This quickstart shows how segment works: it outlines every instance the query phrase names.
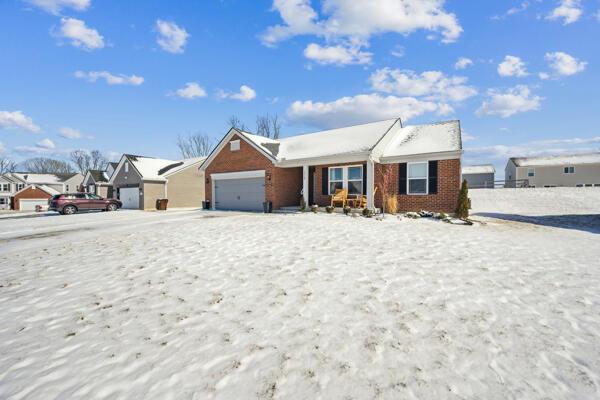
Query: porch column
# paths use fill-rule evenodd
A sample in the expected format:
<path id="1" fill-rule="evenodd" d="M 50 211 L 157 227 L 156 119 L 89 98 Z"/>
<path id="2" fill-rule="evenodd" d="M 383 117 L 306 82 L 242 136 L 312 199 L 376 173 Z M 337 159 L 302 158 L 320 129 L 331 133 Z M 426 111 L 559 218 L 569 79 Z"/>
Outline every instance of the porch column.
<path id="1" fill-rule="evenodd" d="M 309 203 L 309 166 L 305 165 L 301 168 L 303 168 L 303 182 L 302 191 L 304 202 L 307 208 L 310 206 Z"/>
<path id="2" fill-rule="evenodd" d="M 366 192 L 367 200 L 367 209 L 374 209 L 374 189 L 375 185 L 374 178 L 374 161 L 370 157 L 367 161 L 367 194 Z"/>

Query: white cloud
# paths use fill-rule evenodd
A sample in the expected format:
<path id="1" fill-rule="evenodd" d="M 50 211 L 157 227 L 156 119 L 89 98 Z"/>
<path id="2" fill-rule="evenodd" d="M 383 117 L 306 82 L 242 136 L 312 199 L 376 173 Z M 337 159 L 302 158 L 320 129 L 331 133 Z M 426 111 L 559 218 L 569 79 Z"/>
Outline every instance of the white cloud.
<path id="1" fill-rule="evenodd" d="M 239 93 L 230 93 L 222 91 L 218 91 L 218 96 L 222 99 L 226 99 L 226 98 L 238 100 L 245 102 L 249 101 L 255 98 L 256 94 L 255 90 L 250 87 L 246 85 L 241 85 Z"/>
<path id="2" fill-rule="evenodd" d="M 528 75 L 525 64 L 520 58 L 512 55 L 507 55 L 502 63 L 499 64 L 497 70 L 498 74 L 503 77 L 513 77 L 511 76 L 519 77 L 523 77 Z"/>
<path id="3" fill-rule="evenodd" d="M 104 79 L 107 84 L 112 85 L 132 85 L 136 86 L 140 85 L 144 82 L 144 78 L 139 76 L 134 75 L 128 76 L 123 74 L 115 75 L 112 74 L 107 71 L 92 71 L 88 72 L 80 71 L 76 71 L 74 75 L 78 78 L 86 80 L 90 82 L 95 82 L 100 79 Z"/>
<path id="4" fill-rule="evenodd" d="M 78 11 L 85 11 L 91 4 L 91 0 L 24 0 L 28 3 L 44 10 L 55 15 L 59 14 L 63 8 L 69 8 Z"/>
<path id="5" fill-rule="evenodd" d="M 320 19 L 316 11 L 312 8 L 310 0 L 274 0 L 272 9 L 280 14 L 284 24 L 269 27 L 262 36 L 263 43 L 270 46 L 296 35 L 315 35 L 333 39 L 350 38 L 366 41 L 373 35 L 382 34 L 390 32 L 406 35 L 420 29 L 442 33 L 442 42 L 453 42 L 457 40 L 463 30 L 454 14 L 448 12 L 443 8 L 444 0 L 367 0 L 363 1 L 331 0 L 324 0 L 321 8 L 325 17 Z"/>
<path id="6" fill-rule="evenodd" d="M 194 82 L 187 82 L 184 87 L 176 90 L 175 93 L 171 93 L 168 95 L 175 95 L 179 97 L 191 100 L 197 98 L 205 97 L 207 94 L 204 88 L 201 87 L 198 83 Z"/>
<path id="7" fill-rule="evenodd" d="M 526 11 L 530 6 L 530 2 L 528 1 L 523 1 L 519 6 L 513 7 L 507 10 L 504 14 L 500 15 L 496 15 L 492 17 L 492 19 L 497 20 L 503 19 L 510 16 Z"/>
<path id="8" fill-rule="evenodd" d="M 31 118 L 22 113 L 22 111 L 0 111 L 0 129 L 19 129 L 26 130 L 32 132 L 38 132 L 42 129 L 33 122 Z"/>
<path id="9" fill-rule="evenodd" d="M 541 80 L 546 80 L 550 79 L 550 75 L 548 73 L 544 72 L 540 72 L 538 75 Z"/>
<path id="10" fill-rule="evenodd" d="M 105 46 L 103 36 L 100 35 L 97 30 L 87 27 L 84 21 L 73 18 L 61 18 L 61 25 L 60 30 L 56 35 L 56 36 L 70 39 L 72 45 L 75 47 L 81 48 L 85 50 L 91 50 L 103 48 Z"/>
<path id="11" fill-rule="evenodd" d="M 36 146 L 41 148 L 44 149 L 50 150 L 55 148 L 56 147 L 52 140 L 48 139 L 50 138 L 46 138 L 36 143 Z"/>
<path id="12" fill-rule="evenodd" d="M 476 140 L 476 137 L 464 131 L 463 130 L 461 137 L 463 142 L 467 142 L 471 141 Z"/>
<path id="13" fill-rule="evenodd" d="M 377 91 L 404 96 L 412 96 L 419 97 L 424 96 L 426 100 L 439 100 L 457 102 L 463 101 L 477 94 L 477 89 L 466 85 L 467 78 L 454 76 L 448 77 L 443 72 L 437 71 L 428 71 L 418 74 L 410 70 L 401 70 L 386 68 L 375 71 L 369 78 L 373 89 Z"/>
<path id="14" fill-rule="evenodd" d="M 162 49 L 171 53 L 183 53 L 187 41 L 190 36 L 185 29 L 172 22 L 165 21 L 158 19 L 156 22 L 156 28 L 159 34 L 157 38 L 157 42 Z"/>
<path id="15" fill-rule="evenodd" d="M 552 10 L 552 12 L 546 16 L 546 19 L 554 21 L 560 19 L 562 19 L 564 25 L 570 24 L 578 21 L 583 13 L 583 9 L 580 0 L 560 0 L 558 7 Z"/>
<path id="16" fill-rule="evenodd" d="M 59 135 L 64 138 L 71 139 L 78 139 L 82 137 L 82 136 L 81 132 L 75 129 L 68 127 L 62 127 L 60 128 L 59 129 Z"/>
<path id="17" fill-rule="evenodd" d="M 395 57 L 400 58 L 404 56 L 405 54 L 405 49 L 404 47 L 400 45 L 396 45 L 390 52 L 391 55 Z"/>
<path id="18" fill-rule="evenodd" d="M 361 64 L 369 64 L 371 61 L 372 53 L 360 51 L 360 47 L 356 46 L 345 46 L 341 45 L 331 46 L 321 46 L 312 42 L 304 49 L 304 56 L 308 59 L 323 65 L 331 64 L 338 65 Z"/>
<path id="19" fill-rule="evenodd" d="M 405 121 L 425 113 L 434 112 L 444 115 L 454 110 L 446 104 L 420 100 L 412 97 L 402 97 L 390 96 L 384 97 L 378 94 L 362 94 L 351 97 L 344 97 L 331 102 L 296 101 L 287 109 L 287 116 L 291 121 L 321 128 L 331 128 L 361 123 L 370 122 L 376 120 L 401 117 Z"/>
<path id="20" fill-rule="evenodd" d="M 551 53 L 546 53 L 545 58 L 549 63 L 550 68 L 554 71 L 556 75 L 564 76 L 568 76 L 576 74 L 586 69 L 587 62 L 580 61 L 574 57 L 566 53 L 562 52 L 555 52 Z"/>
<path id="21" fill-rule="evenodd" d="M 465 69 L 470 66 L 473 65 L 473 61 L 471 59 L 464 57 L 460 57 L 455 64 L 454 67 L 457 70 L 461 70 Z"/>
<path id="22" fill-rule="evenodd" d="M 529 111 L 538 110 L 541 106 L 542 97 L 536 96 L 532 96 L 531 92 L 528 86 L 524 85 L 518 85 L 503 92 L 497 89 L 492 89 L 488 90 L 488 99 L 482 103 L 480 107 L 476 112 L 477 116 L 488 115 L 498 115 L 504 118 L 507 118 L 515 114 Z"/>

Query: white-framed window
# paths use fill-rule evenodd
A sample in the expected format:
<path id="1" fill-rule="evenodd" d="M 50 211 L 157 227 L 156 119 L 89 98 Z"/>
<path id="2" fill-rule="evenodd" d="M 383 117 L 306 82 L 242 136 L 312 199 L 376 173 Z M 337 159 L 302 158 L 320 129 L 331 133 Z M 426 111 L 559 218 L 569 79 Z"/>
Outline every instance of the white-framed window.
<path id="1" fill-rule="evenodd" d="M 335 194 L 336 190 L 341 189 L 346 189 L 349 195 L 359 195 L 363 194 L 363 165 L 350 165 L 352 166 L 330 167 L 329 170 L 329 195 Z"/>
<path id="2" fill-rule="evenodd" d="M 428 162 L 415 162 L 413 163 L 408 163 L 407 166 L 408 169 L 407 174 L 407 194 L 427 194 L 428 190 Z"/>
<path id="3" fill-rule="evenodd" d="M 528 177 L 535 177 L 535 169 L 533 168 L 528 168 L 528 172 L 527 173 Z"/>
<path id="4" fill-rule="evenodd" d="M 3 183 L 1 184 L 0 185 L 0 191 L 5 192 L 10 192 L 10 184 L 8 183 Z"/>
<path id="5" fill-rule="evenodd" d="M 348 194 L 353 195 L 361 195 L 363 191 L 363 169 L 362 165 L 360 166 L 349 166 L 347 170 L 347 182 Z"/>
<path id="6" fill-rule="evenodd" d="M 575 167 L 571 166 L 567 167 L 564 167 L 564 173 L 567 174 L 574 174 L 575 172 Z"/>
<path id="7" fill-rule="evenodd" d="M 591 184 L 585 184 L 585 187 L 593 187 L 593 185 Z"/>
<path id="8" fill-rule="evenodd" d="M 336 190 L 343 189 L 344 185 L 344 167 L 329 167 L 329 195 L 335 194 Z"/>
<path id="9" fill-rule="evenodd" d="M 129 171 L 129 163 L 127 162 L 126 161 L 124 165 L 125 173 L 128 173 Z"/>
<path id="10" fill-rule="evenodd" d="M 7 205 L 8 203 L 6 198 L 2 197 L 0 197 L 0 205 Z"/>
<path id="11" fill-rule="evenodd" d="M 20 183 L 16 185 L 16 191 L 19 191 L 23 189 L 24 188 L 24 184 Z"/>
<path id="12" fill-rule="evenodd" d="M 239 151 L 240 149 L 240 140 L 232 140 L 234 141 L 230 141 L 230 151 Z"/>

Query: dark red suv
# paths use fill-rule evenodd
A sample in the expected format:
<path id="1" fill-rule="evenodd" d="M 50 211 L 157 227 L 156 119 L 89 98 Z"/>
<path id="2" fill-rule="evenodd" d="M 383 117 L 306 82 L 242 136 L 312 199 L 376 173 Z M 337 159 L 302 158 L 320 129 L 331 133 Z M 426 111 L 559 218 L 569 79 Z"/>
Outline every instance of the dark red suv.
<path id="1" fill-rule="evenodd" d="M 59 213 L 69 215 L 74 214 L 80 211 L 98 210 L 107 211 L 115 211 L 122 207 L 121 201 L 114 199 L 105 199 L 94 194 L 86 193 L 73 193 L 71 194 L 64 194 L 54 195 L 49 201 L 49 211 L 58 211 Z"/>

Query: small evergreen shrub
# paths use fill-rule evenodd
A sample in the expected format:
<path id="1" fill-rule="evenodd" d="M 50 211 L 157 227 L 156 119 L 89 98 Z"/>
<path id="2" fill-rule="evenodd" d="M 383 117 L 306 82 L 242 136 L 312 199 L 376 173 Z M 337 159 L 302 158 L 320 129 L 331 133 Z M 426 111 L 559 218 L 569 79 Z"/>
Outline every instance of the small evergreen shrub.
<path id="1" fill-rule="evenodd" d="M 300 202 L 300 206 L 299 208 L 301 212 L 305 212 L 306 210 L 306 204 L 304 198 L 305 197 L 301 197 Z"/>
<path id="2" fill-rule="evenodd" d="M 318 207 L 317 205 L 313 205 L 312 207 L 311 205 L 311 210 L 313 213 L 317 213 L 318 211 Z"/>
<path id="3" fill-rule="evenodd" d="M 362 211 L 362 215 L 368 218 L 372 217 L 374 214 L 373 210 L 366 208 L 365 207 Z"/>
<path id="4" fill-rule="evenodd" d="M 465 220 L 469 217 L 470 200 L 468 197 L 468 184 L 466 180 L 463 180 L 459 196 L 458 204 L 456 212 L 456 216 L 460 219 Z"/>
<path id="5" fill-rule="evenodd" d="M 351 207 L 347 206 L 345 206 L 343 210 L 344 214 L 347 215 L 351 212 Z"/>
<path id="6" fill-rule="evenodd" d="M 326 206 L 326 212 L 331 214 L 332 212 L 333 214 L 334 208 L 333 206 Z"/>

